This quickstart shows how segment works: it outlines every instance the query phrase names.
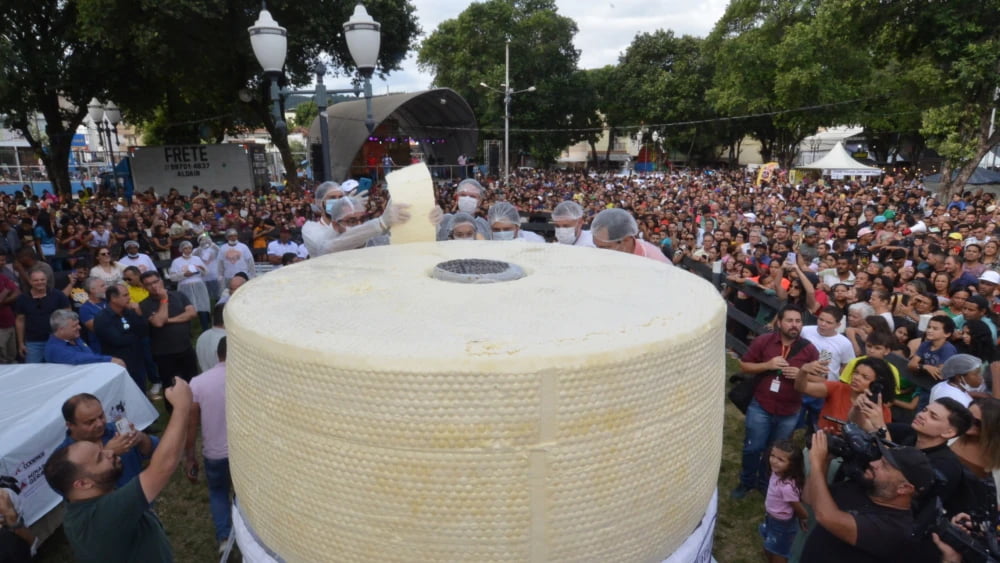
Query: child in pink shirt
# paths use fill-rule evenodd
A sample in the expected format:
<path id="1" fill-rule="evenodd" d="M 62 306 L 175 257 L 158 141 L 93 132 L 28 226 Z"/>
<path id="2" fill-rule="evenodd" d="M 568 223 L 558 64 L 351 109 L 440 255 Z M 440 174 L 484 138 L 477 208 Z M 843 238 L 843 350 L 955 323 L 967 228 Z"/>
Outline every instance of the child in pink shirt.
<path id="1" fill-rule="evenodd" d="M 759 531 L 764 541 L 765 556 L 770 563 L 786 563 L 801 522 L 803 527 L 808 517 L 800 499 L 800 494 L 805 480 L 803 455 L 801 449 L 796 447 L 789 440 L 782 440 L 773 444 L 768 454 L 771 473 L 765 501 L 765 521 L 759 526 Z"/>

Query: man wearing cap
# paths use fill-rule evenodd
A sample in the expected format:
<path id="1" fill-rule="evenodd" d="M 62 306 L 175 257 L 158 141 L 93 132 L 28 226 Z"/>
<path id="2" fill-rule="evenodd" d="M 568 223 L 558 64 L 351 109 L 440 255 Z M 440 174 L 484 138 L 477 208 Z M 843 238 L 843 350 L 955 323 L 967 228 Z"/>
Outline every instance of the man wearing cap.
<path id="1" fill-rule="evenodd" d="M 238 240 L 238 230 L 229 228 L 226 232 L 226 243 L 220 247 L 220 259 L 218 260 L 219 276 L 224 282 L 224 286 L 228 288 L 230 280 L 240 272 L 249 278 L 255 277 L 255 266 L 252 252 L 248 246 Z"/>
<path id="2" fill-rule="evenodd" d="M 818 248 L 819 240 L 819 234 L 817 229 L 813 227 L 807 227 L 803 233 L 803 239 L 798 246 L 798 256 L 801 257 L 806 265 L 811 264 L 814 259 L 818 258 L 819 252 Z"/>
<path id="3" fill-rule="evenodd" d="M 135 240 L 125 240 L 124 245 L 126 255 L 119 259 L 119 263 L 126 267 L 133 266 L 137 267 L 141 273 L 148 271 L 155 271 L 156 267 L 150 256 L 139 252 L 139 243 Z"/>
<path id="4" fill-rule="evenodd" d="M 800 560 L 808 563 L 845 562 L 858 563 L 896 561 L 900 552 L 907 549 L 911 541 L 913 518 L 911 511 L 911 503 L 934 483 L 934 471 L 926 456 L 914 447 L 882 448 L 882 457 L 868 465 L 861 482 L 851 480 L 828 486 L 826 479 L 830 458 L 826 433 L 819 429 L 813 436 L 809 455 L 811 467 L 803 494 L 803 501 L 812 506 L 817 523 L 806 538 Z"/>
<path id="5" fill-rule="evenodd" d="M 985 270 L 979 277 L 979 283 L 977 287 L 979 294 L 986 298 L 989 303 L 993 303 L 998 285 L 1000 285 L 1000 273 L 993 270 Z"/>
<path id="6" fill-rule="evenodd" d="M 886 429 L 885 438 L 897 444 L 915 447 L 925 454 L 934 470 L 944 478 L 944 482 L 936 492 L 940 495 L 947 510 L 952 513 L 967 510 L 972 507 L 958 506 L 959 499 L 953 498 L 963 479 L 963 470 L 961 462 L 948 445 L 948 441 L 963 435 L 972 425 L 973 417 L 969 410 L 959 402 L 949 397 L 943 397 L 931 403 L 918 412 L 911 423 L 891 423 L 886 426 L 879 407 L 866 398 L 859 399 L 859 407 L 871 426 L 865 430 Z"/>
<path id="7" fill-rule="evenodd" d="M 286 227 L 282 227 L 279 232 L 279 239 L 270 242 L 267 246 L 267 258 L 268 262 L 274 265 L 280 265 L 282 261 L 282 256 L 287 253 L 298 255 L 299 249 L 299 245 L 291 240 L 291 231 Z"/>

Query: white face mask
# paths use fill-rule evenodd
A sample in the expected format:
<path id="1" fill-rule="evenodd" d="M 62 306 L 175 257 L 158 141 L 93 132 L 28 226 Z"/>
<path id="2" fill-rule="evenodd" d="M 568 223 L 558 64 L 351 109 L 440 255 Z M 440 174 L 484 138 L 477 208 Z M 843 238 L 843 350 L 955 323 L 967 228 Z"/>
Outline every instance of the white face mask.
<path id="1" fill-rule="evenodd" d="M 515 231 L 492 231 L 492 240 L 498 240 L 507 241 L 515 239 Z"/>
<path id="2" fill-rule="evenodd" d="M 576 227 L 555 227 L 555 236 L 558 242 L 562 244 L 573 245 L 576 241 Z"/>
<path id="3" fill-rule="evenodd" d="M 238 241 L 232 240 L 227 240 L 227 244 L 230 246 L 234 246 L 236 245 Z"/>
<path id="4" fill-rule="evenodd" d="M 470 196 L 459 196 L 458 201 L 458 210 L 463 213 L 474 214 L 478 206 L 479 201 L 475 198 Z"/>
<path id="5" fill-rule="evenodd" d="M 128 256 L 134 258 L 138 256 L 138 251 L 132 247 L 130 247 L 127 252 L 128 252 Z"/>

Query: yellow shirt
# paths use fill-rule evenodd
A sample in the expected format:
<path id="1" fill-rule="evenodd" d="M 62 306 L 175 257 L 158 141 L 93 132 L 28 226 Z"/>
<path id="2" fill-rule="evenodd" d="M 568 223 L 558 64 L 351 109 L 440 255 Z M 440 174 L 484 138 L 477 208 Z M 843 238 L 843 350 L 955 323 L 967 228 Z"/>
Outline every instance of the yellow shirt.
<path id="1" fill-rule="evenodd" d="M 136 303 L 140 303 L 145 300 L 149 296 L 149 292 L 143 287 L 136 287 L 128 284 L 128 289 L 131 300 Z"/>

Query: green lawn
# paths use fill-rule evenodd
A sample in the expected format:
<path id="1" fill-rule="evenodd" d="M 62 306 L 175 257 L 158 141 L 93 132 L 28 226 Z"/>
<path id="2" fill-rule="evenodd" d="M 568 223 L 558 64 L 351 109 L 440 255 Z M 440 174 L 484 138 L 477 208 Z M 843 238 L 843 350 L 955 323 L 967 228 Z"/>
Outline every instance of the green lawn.
<path id="1" fill-rule="evenodd" d="M 763 518 L 763 497 L 757 493 L 752 493 L 738 503 L 729 499 L 729 491 L 737 484 L 743 435 L 743 415 L 727 401 L 722 462 L 719 480 L 719 516 L 716 525 L 714 551 L 716 559 L 722 563 L 761 562 L 761 541 L 756 532 L 757 526 Z M 179 469 L 157 503 L 157 510 L 169 535 L 178 562 L 205 562 L 217 560 L 214 532 L 209 513 L 207 488 L 202 474 L 199 484 L 191 484 Z M 63 563 L 72 560 L 71 552 L 61 530 L 41 547 L 36 561 L 43 563 Z M 166 422 L 162 401 L 155 401 L 162 417 L 150 428 L 155 433 L 160 433 Z M 727 364 L 727 372 L 732 373 L 738 364 L 732 358 Z"/>

